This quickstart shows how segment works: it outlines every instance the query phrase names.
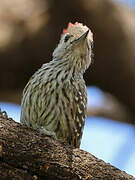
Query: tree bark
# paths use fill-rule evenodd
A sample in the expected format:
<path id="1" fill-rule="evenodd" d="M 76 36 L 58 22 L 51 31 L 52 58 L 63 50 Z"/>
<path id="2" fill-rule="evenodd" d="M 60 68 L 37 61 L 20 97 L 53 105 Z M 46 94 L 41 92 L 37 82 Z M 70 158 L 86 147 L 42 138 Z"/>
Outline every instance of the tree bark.
<path id="1" fill-rule="evenodd" d="M 0 179 L 4 180 L 5 179 L 15 179 L 19 180 L 30 179 L 46 179 L 48 180 L 53 179 L 57 180 L 64 179 L 70 179 L 77 180 L 81 179 L 86 180 L 90 179 L 91 180 L 111 180 L 111 179 L 131 180 L 135 179 L 134 177 L 129 175 L 124 172 L 97 158 L 89 153 L 79 149 L 74 149 L 70 146 L 68 146 L 50 137 L 40 134 L 36 131 L 32 129 L 15 122 L 10 118 L 9 118 L 4 114 L 0 113 Z"/>

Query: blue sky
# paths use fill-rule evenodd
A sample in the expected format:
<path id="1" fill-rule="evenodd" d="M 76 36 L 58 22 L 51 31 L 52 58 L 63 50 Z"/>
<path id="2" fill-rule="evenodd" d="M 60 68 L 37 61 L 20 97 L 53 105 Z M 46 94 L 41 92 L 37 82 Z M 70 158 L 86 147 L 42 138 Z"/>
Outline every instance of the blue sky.
<path id="1" fill-rule="evenodd" d="M 134 9 L 135 5 L 135 0 L 114 0 L 124 4 L 130 6 L 128 7 L 133 7 Z"/>

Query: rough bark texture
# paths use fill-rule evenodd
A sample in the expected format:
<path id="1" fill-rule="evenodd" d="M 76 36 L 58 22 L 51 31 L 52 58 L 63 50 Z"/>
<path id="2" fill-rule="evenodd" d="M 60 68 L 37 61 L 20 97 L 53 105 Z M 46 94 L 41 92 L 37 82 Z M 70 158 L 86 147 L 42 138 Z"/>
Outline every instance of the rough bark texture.
<path id="1" fill-rule="evenodd" d="M 86 180 L 119 180 L 135 180 L 135 178 L 116 168 L 108 164 L 88 153 L 82 150 L 78 149 L 73 149 L 69 146 L 67 146 L 51 138 L 44 135 L 39 134 L 38 132 L 33 130 L 13 121 L 13 120 L 6 117 L 6 114 L 4 115 L 0 113 L 0 180 L 14 179 L 19 180 L 36 179 L 34 180 L 41 179 L 46 179 L 48 180 L 53 179 L 57 180 L 64 179 L 70 179 L 77 180 L 81 179 Z"/>

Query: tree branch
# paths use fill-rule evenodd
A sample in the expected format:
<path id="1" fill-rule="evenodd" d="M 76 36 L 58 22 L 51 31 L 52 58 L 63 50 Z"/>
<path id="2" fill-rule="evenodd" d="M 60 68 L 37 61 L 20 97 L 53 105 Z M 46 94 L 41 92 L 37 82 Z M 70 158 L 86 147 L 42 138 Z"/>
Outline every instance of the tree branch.
<path id="1" fill-rule="evenodd" d="M 106 180 L 116 179 L 135 180 L 135 178 L 116 168 L 95 157 L 87 152 L 79 149 L 73 149 L 69 146 L 63 144 L 56 140 L 44 135 L 40 134 L 36 131 L 32 129 L 15 122 L 11 119 L 6 117 L 6 114 L 0 113 L 0 176 L 4 179 L 17 179 L 21 180 L 28 179 L 49 179 L 47 180 L 53 179 L 57 180 L 58 179 L 70 179 L 77 180 L 81 179 L 86 180 L 86 179 L 95 180 L 101 180 L 108 179 Z"/>

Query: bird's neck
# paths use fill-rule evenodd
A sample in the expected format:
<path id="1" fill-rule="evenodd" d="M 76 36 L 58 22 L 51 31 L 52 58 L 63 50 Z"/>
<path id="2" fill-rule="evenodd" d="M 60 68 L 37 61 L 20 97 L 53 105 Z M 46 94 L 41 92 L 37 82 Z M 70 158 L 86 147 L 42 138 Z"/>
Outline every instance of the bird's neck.
<path id="1" fill-rule="evenodd" d="M 56 69 L 58 69 L 64 72 L 69 74 L 69 76 L 78 76 L 83 75 L 84 71 L 85 73 L 86 68 L 86 64 L 83 64 L 86 62 L 82 60 L 84 59 L 81 59 L 81 57 L 75 55 L 74 57 L 72 53 L 72 56 L 71 54 L 67 54 L 62 58 L 54 58 L 52 62 L 54 62 L 54 68 L 57 67 Z"/>

